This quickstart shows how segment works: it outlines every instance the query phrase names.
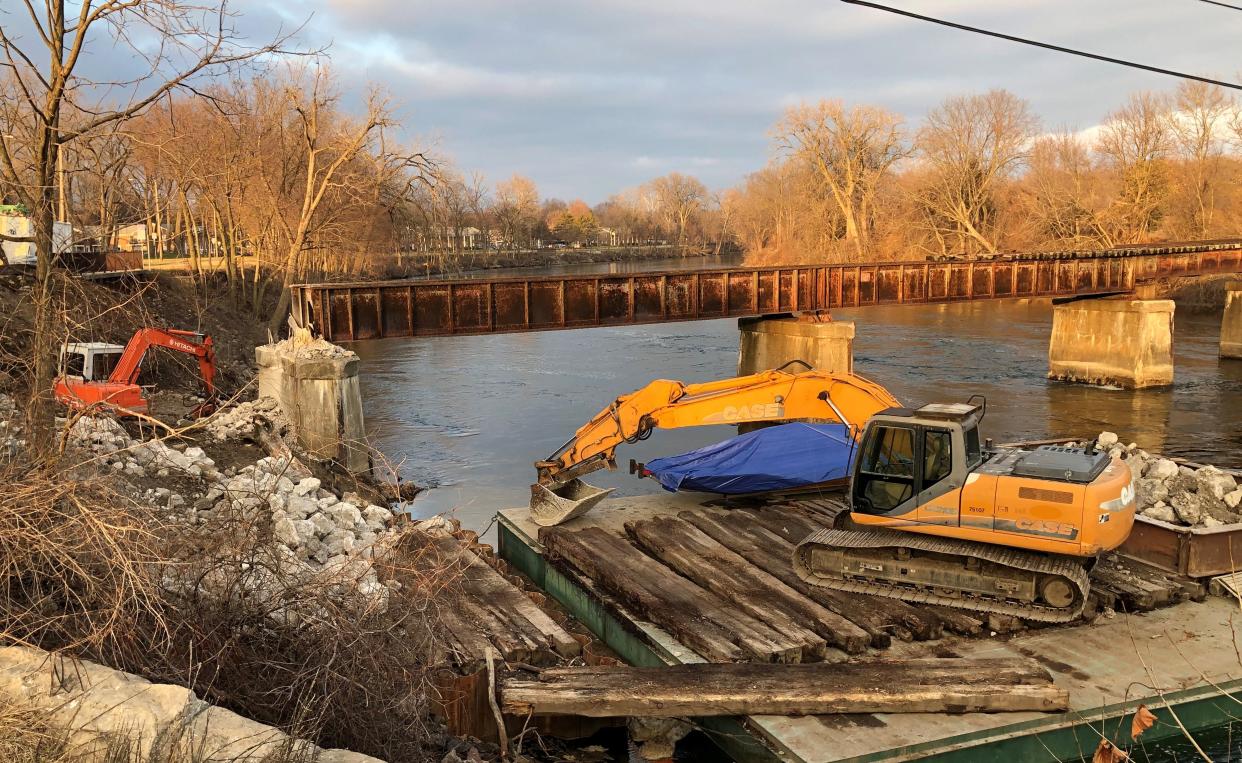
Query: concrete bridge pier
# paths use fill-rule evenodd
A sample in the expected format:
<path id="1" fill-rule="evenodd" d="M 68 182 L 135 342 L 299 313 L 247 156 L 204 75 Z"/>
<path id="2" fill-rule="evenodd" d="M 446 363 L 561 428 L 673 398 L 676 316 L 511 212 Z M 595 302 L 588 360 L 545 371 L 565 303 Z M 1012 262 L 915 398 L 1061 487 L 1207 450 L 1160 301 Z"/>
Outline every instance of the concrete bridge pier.
<path id="1" fill-rule="evenodd" d="M 1113 385 L 1131 389 L 1172 385 L 1174 376 L 1172 337 L 1175 305 L 1173 301 L 1160 299 L 1109 298 L 1080 300 L 1055 306 L 1049 350 L 1049 379 L 1100 385 Z"/>
<path id="2" fill-rule="evenodd" d="M 305 341 L 291 339 L 275 344 L 256 347 L 256 360 L 259 367 L 259 397 L 274 397 L 292 424 L 300 443 L 312 457 L 325 460 L 333 458 L 351 472 L 363 472 L 370 469 L 370 458 L 365 446 L 365 432 L 358 375 L 359 360 L 356 354 L 321 340 Z"/>
<path id="3" fill-rule="evenodd" d="M 1224 314 L 1222 320 L 1220 339 L 1220 357 L 1230 359 L 1242 359 L 1242 280 L 1231 280 L 1225 285 L 1226 297 Z"/>
<path id="4" fill-rule="evenodd" d="M 855 335 L 855 324 L 851 321 L 833 321 L 827 311 L 739 319 L 738 324 L 740 334 L 738 375 L 747 375 L 781 367 L 792 360 L 802 360 L 821 371 L 850 373 L 853 369 L 852 341 Z M 806 370 L 799 366 L 790 371 Z"/>

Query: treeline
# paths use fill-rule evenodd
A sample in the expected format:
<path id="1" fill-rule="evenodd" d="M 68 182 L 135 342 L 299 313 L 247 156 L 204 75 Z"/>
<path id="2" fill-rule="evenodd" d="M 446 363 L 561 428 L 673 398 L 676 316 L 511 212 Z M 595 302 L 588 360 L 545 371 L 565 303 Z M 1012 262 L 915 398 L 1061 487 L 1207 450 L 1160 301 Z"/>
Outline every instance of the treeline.
<path id="1" fill-rule="evenodd" d="M 724 196 L 722 205 L 732 233 L 754 259 L 765 261 L 889 259 L 938 255 L 1055 248 L 1102 247 L 1159 240 L 1196 239 L 1237 235 L 1242 226 L 1242 112 L 1234 98 L 1219 87 L 1187 81 L 1170 93 L 1138 93 L 1091 130 L 1047 132 L 1028 102 L 1004 90 L 949 98 L 928 113 L 920 125 L 908 126 L 899 115 L 876 106 L 848 106 L 837 100 L 790 108 L 772 129 L 775 159 Z"/>
<path id="2" fill-rule="evenodd" d="M 450 159 L 396 141 L 391 103 L 377 91 L 367 94 L 360 109 L 341 106 L 342 93 L 324 66 L 289 64 L 248 79 L 170 94 L 135 116 L 61 144 L 56 183 L 56 215 L 73 225 L 75 247 L 97 249 L 141 249 L 147 257 L 186 257 L 197 272 L 219 269 L 253 305 L 263 304 L 266 290 L 306 278 L 399 272 L 406 255 L 429 254 L 444 271 L 477 264 L 491 252 L 528 250 L 551 246 L 666 246 L 720 251 L 729 235 L 720 222 L 714 198 L 699 180 L 673 172 L 592 207 L 580 200 L 544 199 L 533 181 L 518 174 L 492 184 L 482 174 L 459 171 Z M 0 178 L 0 203 L 23 203 L 20 164 L 34 161 L 39 145 L 34 122 L 24 111 L 15 78 L 0 76 L 0 129 L 19 169 Z M 91 116 L 69 107 L 62 116 L 68 127 Z"/>

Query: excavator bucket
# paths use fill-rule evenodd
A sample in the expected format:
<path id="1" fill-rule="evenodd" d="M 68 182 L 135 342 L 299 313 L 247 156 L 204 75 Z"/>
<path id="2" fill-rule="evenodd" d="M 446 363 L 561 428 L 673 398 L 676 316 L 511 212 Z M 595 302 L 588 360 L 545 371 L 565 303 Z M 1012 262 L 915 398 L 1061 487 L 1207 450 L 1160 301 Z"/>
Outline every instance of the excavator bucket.
<path id="1" fill-rule="evenodd" d="M 586 513 L 615 490 L 615 488 L 598 488 L 576 478 L 555 489 L 539 484 L 532 484 L 530 507 L 532 517 L 536 523 L 542 526 L 555 526 Z"/>

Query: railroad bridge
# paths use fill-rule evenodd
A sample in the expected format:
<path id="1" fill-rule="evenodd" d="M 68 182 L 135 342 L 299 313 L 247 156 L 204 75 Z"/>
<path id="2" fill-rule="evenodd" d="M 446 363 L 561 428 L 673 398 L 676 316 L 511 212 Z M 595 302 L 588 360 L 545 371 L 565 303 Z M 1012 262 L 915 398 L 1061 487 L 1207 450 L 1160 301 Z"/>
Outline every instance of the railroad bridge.
<path id="1" fill-rule="evenodd" d="M 821 316 L 835 308 L 1016 298 L 1083 299 L 1055 312 L 1050 357 L 1052 377 L 1139 387 L 1166 384 L 1172 381 L 1171 339 L 1172 302 L 1139 299 L 1161 283 L 1180 278 L 1242 272 L 1242 239 L 1120 247 L 1102 250 L 1010 254 L 944 260 L 759 267 L 605 275 L 415 279 L 363 282 L 298 284 L 292 287 L 293 315 L 304 324 L 309 320 L 334 342 L 390 337 L 437 336 L 553 330 L 679 321 L 788 315 Z M 1222 332 L 1222 356 L 1242 356 L 1242 285 L 1233 284 Z M 1104 357 L 1123 335 L 1140 337 L 1145 346 L 1133 359 Z M 786 329 L 776 332 L 806 338 L 826 329 Z M 746 330 L 763 331 L 762 322 L 743 322 L 744 356 Z M 852 323 L 847 338 L 837 324 L 836 339 L 853 339 Z M 1083 298 L 1127 295 L 1127 299 L 1103 300 Z M 824 325 L 823 319 L 799 322 Z"/>

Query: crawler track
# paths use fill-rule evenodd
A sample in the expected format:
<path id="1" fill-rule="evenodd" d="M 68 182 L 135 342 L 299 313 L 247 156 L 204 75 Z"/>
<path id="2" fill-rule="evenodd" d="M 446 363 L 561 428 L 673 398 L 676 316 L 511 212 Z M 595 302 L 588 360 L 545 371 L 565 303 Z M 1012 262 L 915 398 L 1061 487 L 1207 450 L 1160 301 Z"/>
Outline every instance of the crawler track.
<path id="1" fill-rule="evenodd" d="M 982 612 L 1016 616 L 1026 620 L 1051 623 L 1068 622 L 1078 617 L 1083 610 L 1089 590 L 1089 578 L 1084 568 L 1072 560 L 979 543 L 882 530 L 849 530 L 823 529 L 811 534 L 795 547 L 793 563 L 797 574 L 809 583 L 837 590 L 882 596 L 914 603 L 936 604 Z M 967 592 L 954 596 L 942 594 L 928 588 L 853 575 L 846 577 L 838 573 L 811 569 L 810 554 L 814 547 L 861 549 L 906 548 L 914 555 L 933 554 L 976 559 L 998 565 L 1042 575 L 1062 576 L 1076 588 L 1074 603 L 1064 608 Z"/>

